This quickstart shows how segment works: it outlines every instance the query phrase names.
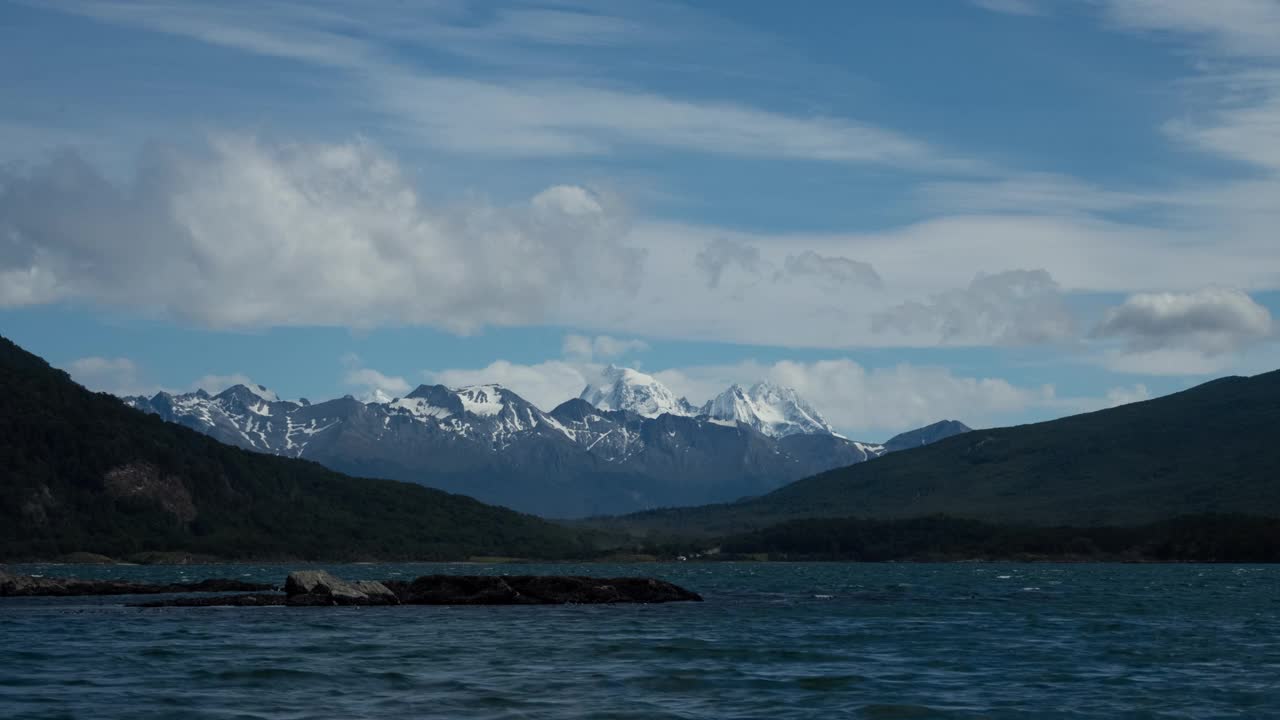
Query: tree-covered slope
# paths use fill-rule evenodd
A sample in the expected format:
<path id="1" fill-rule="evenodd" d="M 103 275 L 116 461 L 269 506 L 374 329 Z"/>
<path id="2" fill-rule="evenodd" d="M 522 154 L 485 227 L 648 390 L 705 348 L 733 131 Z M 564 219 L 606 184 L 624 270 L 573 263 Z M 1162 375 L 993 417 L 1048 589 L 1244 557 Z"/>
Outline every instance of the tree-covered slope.
<path id="1" fill-rule="evenodd" d="M 221 444 L 201 434 L 127 407 L 111 395 L 90 393 L 39 358 L 0 337 L 0 558 L 38 558 L 85 550 L 118 557 L 144 551 L 189 552 L 232 558 L 369 559 L 437 559 L 489 555 L 551 558 L 589 554 L 586 534 L 471 499 L 407 483 L 350 478 L 310 462 L 257 454 Z"/>
<path id="2" fill-rule="evenodd" d="M 815 517 L 907 518 L 941 514 L 1000 523 L 1089 526 L 1146 524 L 1188 514 L 1223 513 L 1280 516 L 1280 375 L 1279 371 L 1249 378 L 1228 377 L 1158 399 L 1036 424 L 974 431 L 792 483 L 772 493 L 738 503 L 636 514 L 604 523 L 637 531 L 682 534 L 718 534 L 760 527 L 794 518 Z"/>

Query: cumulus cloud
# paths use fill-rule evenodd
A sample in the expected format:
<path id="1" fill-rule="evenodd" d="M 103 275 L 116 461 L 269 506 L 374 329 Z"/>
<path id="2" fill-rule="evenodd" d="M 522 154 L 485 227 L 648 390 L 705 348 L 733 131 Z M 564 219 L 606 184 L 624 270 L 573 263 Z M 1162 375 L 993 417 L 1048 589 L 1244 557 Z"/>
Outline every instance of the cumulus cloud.
<path id="1" fill-rule="evenodd" d="M 185 387 L 168 387 L 151 381 L 142 367 L 130 358 L 90 356 L 74 360 L 62 367 L 71 375 L 72 379 L 89 389 L 119 396 L 143 395 L 149 396 L 162 391 L 178 394 L 202 389 L 212 394 L 216 394 L 234 385 L 254 385 L 253 379 L 242 373 L 218 374 L 207 374 L 198 378 Z"/>
<path id="2" fill-rule="evenodd" d="M 365 367 L 361 358 L 353 352 L 341 357 L 341 363 L 345 368 L 343 384 L 358 390 L 357 398 L 364 402 L 384 402 L 396 397 L 403 397 L 413 388 L 404 377 L 388 375 L 371 368 Z"/>
<path id="3" fill-rule="evenodd" d="M 565 356 L 585 361 L 590 361 L 596 358 L 607 359 L 618 358 L 633 353 L 643 352 L 649 349 L 649 345 L 641 339 L 621 339 L 606 335 L 600 335 L 593 337 L 574 334 L 569 334 L 563 340 L 562 351 Z"/>
<path id="4" fill-rule="evenodd" d="M 717 237 L 706 244 L 696 255 L 695 262 L 698 269 L 705 275 L 707 286 L 713 289 L 718 287 L 726 270 L 736 267 L 746 273 L 754 275 L 760 272 L 762 265 L 760 249 L 748 243 L 728 238 Z"/>
<path id="5" fill-rule="evenodd" d="M 1012 270 L 990 275 L 980 274 L 964 289 L 953 289 L 936 294 L 927 302 L 910 301 L 875 316 L 873 324 L 877 332 L 894 331 L 905 334 L 919 333 L 935 335 L 944 343 L 968 343 L 1027 344 L 1063 342 L 1075 336 L 1075 324 L 1064 303 L 1060 288 L 1047 271 L 1041 270 Z"/>
<path id="6" fill-rule="evenodd" d="M 72 379 L 91 390 L 119 395 L 128 395 L 149 394 L 155 391 L 154 387 L 141 381 L 139 367 L 130 358 L 118 357 L 113 358 L 94 356 L 75 359 L 62 368 L 71 375 Z"/>
<path id="7" fill-rule="evenodd" d="M 1129 387 L 1118 387 L 1112 388 L 1107 392 L 1106 397 L 1107 407 L 1113 407 L 1143 401 L 1150 399 L 1151 395 L 1146 385 L 1140 383 Z"/>
<path id="8" fill-rule="evenodd" d="M 763 380 L 794 388 L 840 431 L 855 438 L 875 440 L 945 419 L 956 419 L 975 427 L 987 427 L 1095 410 L 1148 399 L 1152 396 L 1145 384 L 1113 388 L 1097 396 L 1060 396 L 1052 384 L 1016 384 L 1002 378 L 960 375 L 946 367 L 907 363 L 869 368 L 847 357 L 809 362 L 787 360 L 765 364 L 751 359 L 729 364 L 671 367 L 649 373 L 673 391 L 699 406 L 735 383 L 747 385 Z M 599 373 L 602 365 L 565 360 L 550 360 L 532 365 L 498 361 L 481 368 L 426 371 L 428 381 L 453 387 L 499 382 L 547 411 L 578 394 Z"/>
<path id="9" fill-rule="evenodd" d="M 560 360 L 553 360 L 529 365 L 512 363 L 504 360 L 498 360 L 485 367 L 476 369 L 460 369 L 428 370 L 423 373 L 428 382 L 453 387 L 494 383 L 499 384 L 515 392 L 544 411 L 549 411 L 566 400 L 577 397 L 586 385 L 588 376 L 580 365 Z"/>
<path id="10" fill-rule="evenodd" d="M 869 369 L 848 358 L 810 362 L 782 361 L 769 365 L 749 361 L 733 365 L 688 367 L 662 371 L 654 374 L 678 394 L 699 403 L 734 382 L 746 384 L 765 379 L 796 389 L 800 395 L 817 408 L 834 426 L 847 433 L 891 434 L 945 419 L 955 419 L 974 426 L 999 424 L 1032 409 L 1056 407 L 1060 404 L 1052 386 L 1020 387 L 1001 379 L 957 376 L 947 368 L 906 364 Z"/>
<path id="11" fill-rule="evenodd" d="M 141 160 L 136 178 L 125 184 L 110 181 L 72 152 L 25 171 L 4 170 L 0 183 L 0 307 L 75 299 L 128 308 L 209 327 L 240 328 L 292 325 L 370 327 L 393 324 L 424 324 L 466 332 L 488 324 L 532 323 L 547 319 L 565 299 L 633 293 L 644 253 L 624 245 L 625 223 L 591 192 L 577 186 L 556 186 L 515 207 L 476 206 L 436 209 L 425 204 L 394 160 L 366 141 L 316 145 L 271 145 L 243 136 L 217 136 L 200 153 L 152 152 Z"/>
<path id="12" fill-rule="evenodd" d="M 1079 401 L 1058 399 L 1052 386 L 1022 387 L 1002 379 L 958 376 L 945 368 L 907 364 L 869 369 L 847 358 L 812 362 L 783 361 L 767 365 L 750 360 L 728 365 L 698 365 L 665 369 L 652 374 L 679 396 L 684 396 L 698 406 L 734 383 L 750 384 L 764 379 L 794 388 L 843 432 L 884 436 L 944 419 L 957 419 L 975 426 L 998 424 L 1037 409 L 1074 409 L 1080 404 L 1097 407 L 1107 404 L 1100 400 Z M 547 411 L 578 394 L 601 367 L 551 359 L 534 365 L 498 361 L 478 369 L 455 369 L 425 372 L 428 381 L 454 387 L 473 384 L 500 383 Z"/>
<path id="13" fill-rule="evenodd" d="M 1272 336 L 1272 320 L 1270 312 L 1241 290 L 1230 288 L 1205 288 L 1197 291 L 1178 293 L 1141 293 L 1130 296 L 1123 304 L 1109 309 L 1092 333 L 1094 337 L 1124 340 L 1128 351 L 1137 353 L 1164 350 L 1192 350 L 1208 357 L 1232 352 Z"/>
<path id="14" fill-rule="evenodd" d="M 850 285 L 877 288 L 882 287 L 882 280 L 871 264 L 844 257 L 822 255 L 810 249 L 796 254 L 788 254 L 784 260 L 782 269 L 774 276 L 778 280 L 816 280 L 835 287 Z"/>

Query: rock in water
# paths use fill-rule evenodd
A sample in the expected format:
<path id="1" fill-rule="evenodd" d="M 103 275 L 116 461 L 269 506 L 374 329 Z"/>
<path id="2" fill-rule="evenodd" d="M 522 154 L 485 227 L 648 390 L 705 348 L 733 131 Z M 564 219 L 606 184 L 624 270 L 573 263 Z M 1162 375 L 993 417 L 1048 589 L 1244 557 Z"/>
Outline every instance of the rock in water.
<path id="1" fill-rule="evenodd" d="M 426 575 L 411 581 L 345 581 L 324 571 L 294 571 L 286 578 L 284 594 L 219 595 L 211 597 L 179 597 L 144 603 L 140 607 L 268 606 L 285 605 L 296 607 L 316 606 L 425 605 L 521 605 L 655 603 L 703 600 L 698 594 L 665 581 L 648 578 L 597 578 L 582 576 L 498 576 Z M 51 580 L 0 573 L 0 595 L 61 595 L 254 591 L 273 589 L 268 586 L 229 580 L 208 580 L 197 583 L 162 585 L 144 585 L 114 581 Z"/>
<path id="2" fill-rule="evenodd" d="M 71 596 L 149 594 L 200 592 L 252 592 L 274 590 L 273 585 L 250 583 L 232 579 L 211 579 L 193 583 L 151 584 L 117 580 L 86 580 L 67 578 L 46 578 L 23 575 L 15 575 L 0 571 L 0 597 L 13 596 Z"/>
<path id="3" fill-rule="evenodd" d="M 680 601 L 702 601 L 698 594 L 664 581 L 647 578 L 595 578 L 580 576 L 487 576 L 431 575 L 420 577 L 411 582 L 389 581 L 386 585 L 394 590 L 403 604 L 446 605 L 493 605 L 654 603 Z"/>
<path id="4" fill-rule="evenodd" d="M 394 592 L 380 582 L 367 581 L 351 582 L 344 581 L 324 571 L 296 571 L 289 574 L 285 584 L 286 601 L 288 605 L 301 606 L 326 605 L 390 605 L 399 604 L 399 600 Z"/>
<path id="5" fill-rule="evenodd" d="M 212 607 L 216 606 L 241 607 L 255 607 L 282 606 L 286 605 L 286 596 L 282 594 L 258 594 L 224 595 L 196 597 L 182 597 L 134 604 L 130 606 L 147 608 L 164 607 Z"/>

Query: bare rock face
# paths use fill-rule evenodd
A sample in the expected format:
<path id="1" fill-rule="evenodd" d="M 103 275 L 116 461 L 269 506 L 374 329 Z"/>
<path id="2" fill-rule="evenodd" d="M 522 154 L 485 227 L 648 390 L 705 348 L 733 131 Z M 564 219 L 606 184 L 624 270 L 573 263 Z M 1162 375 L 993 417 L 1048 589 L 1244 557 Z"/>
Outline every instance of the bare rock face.
<path id="1" fill-rule="evenodd" d="M 397 595 L 380 582 L 368 581 L 349 582 L 339 579 L 324 571 L 294 571 L 287 577 L 285 585 L 286 601 L 288 605 L 301 606 L 328 605 L 391 605 L 400 604 Z"/>
<path id="2" fill-rule="evenodd" d="M 189 522 L 195 519 L 197 512 L 192 496 L 180 477 L 173 475 L 164 475 L 154 466 L 148 463 L 130 463 L 110 470 L 104 477 L 104 487 L 111 496 L 121 498 L 137 498 L 153 503 L 182 522 Z"/>

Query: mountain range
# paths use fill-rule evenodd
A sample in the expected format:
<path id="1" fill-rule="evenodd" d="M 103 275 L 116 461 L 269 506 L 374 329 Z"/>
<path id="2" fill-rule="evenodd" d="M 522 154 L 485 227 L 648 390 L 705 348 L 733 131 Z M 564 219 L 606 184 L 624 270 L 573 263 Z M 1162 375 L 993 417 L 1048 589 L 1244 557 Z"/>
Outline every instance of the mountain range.
<path id="1" fill-rule="evenodd" d="M 913 446 L 969 430 L 962 423 L 947 421 L 897 437 L 884 444 L 857 442 L 840 435 L 792 389 L 761 382 L 747 388 L 734 385 L 699 408 L 678 397 L 652 376 L 630 369 L 611 366 L 578 397 L 545 412 L 507 388 L 495 384 L 454 388 L 424 384 L 403 397 L 362 402 L 350 396 L 318 403 L 283 400 L 263 386 L 237 385 L 213 396 L 203 391 L 124 398 L 129 405 L 249 450 L 313 460 L 347 474 L 412 481 L 546 517 L 574 517 L 624 513 L 651 508 L 724 502 L 768 492 L 802 477 L 874 458 L 899 447 Z"/>
<path id="2" fill-rule="evenodd" d="M 763 496 L 735 502 L 558 524 L 411 483 L 348 477 L 309 461 L 244 450 L 127 406 L 116 397 L 88 391 L 42 360 L 0 337 L 0 560 L 55 559 L 83 551 L 139 561 L 180 561 L 194 554 L 230 559 L 395 560 L 461 559 L 492 555 L 550 559 L 587 559 L 641 551 L 666 557 L 697 552 L 732 558 L 744 554 L 792 559 L 881 559 L 1057 558 L 1255 562 L 1276 561 L 1280 523 L 1280 454 L 1273 440 L 1280 423 L 1280 371 L 1249 378 L 1225 378 L 1163 398 L 1037 424 L 972 431 L 924 445 L 948 426 L 905 435 L 901 451 L 797 481 Z M 235 392 L 244 401 L 282 402 L 259 386 Z M 608 412 L 576 399 L 566 404 L 588 415 Z M 466 401 L 490 406 L 492 396 L 469 393 Z M 665 412 L 652 421 L 691 421 Z"/>

